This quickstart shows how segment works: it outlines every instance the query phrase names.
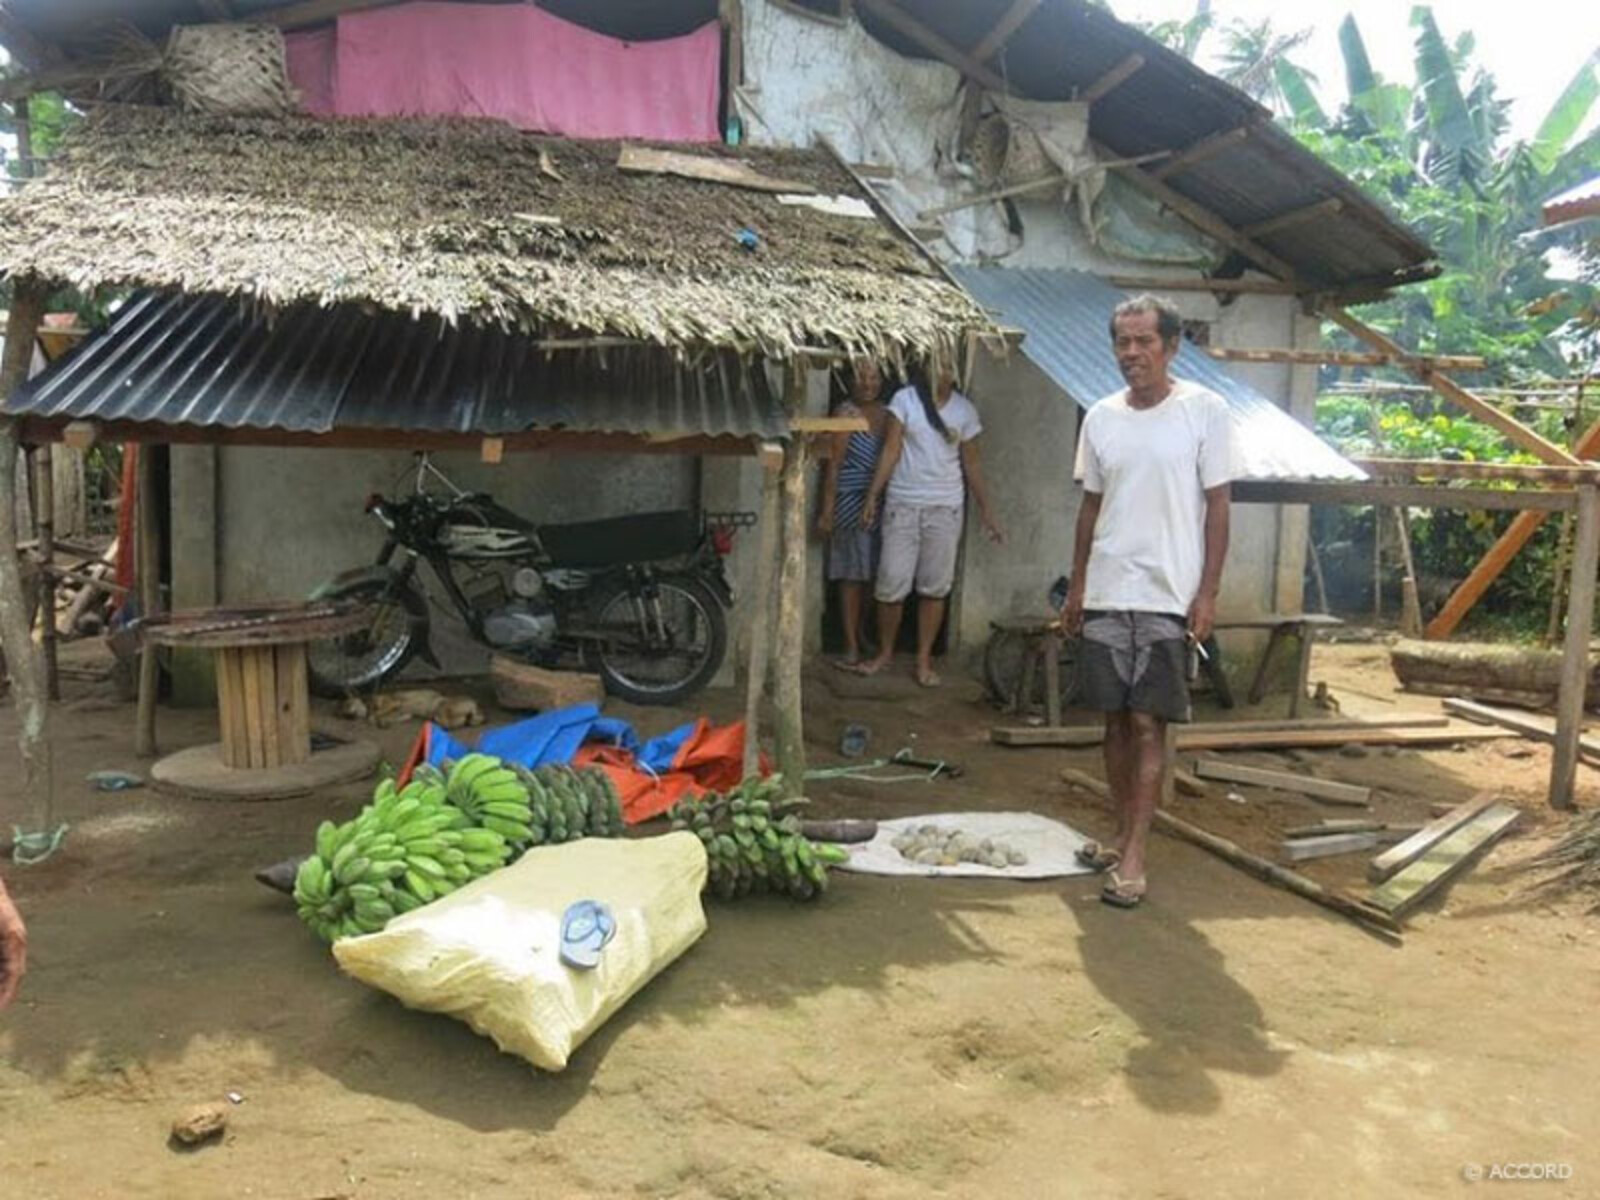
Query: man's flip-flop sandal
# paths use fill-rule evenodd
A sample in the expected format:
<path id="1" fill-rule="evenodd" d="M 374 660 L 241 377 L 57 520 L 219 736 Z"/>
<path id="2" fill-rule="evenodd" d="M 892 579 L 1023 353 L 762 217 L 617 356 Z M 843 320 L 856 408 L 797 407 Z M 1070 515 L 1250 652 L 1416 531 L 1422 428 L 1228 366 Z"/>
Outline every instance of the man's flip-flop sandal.
<path id="1" fill-rule="evenodd" d="M 1077 861 L 1097 872 L 1104 872 L 1112 869 L 1119 865 L 1121 857 L 1118 851 L 1094 841 L 1088 841 L 1074 853 Z"/>
<path id="2" fill-rule="evenodd" d="M 1109 871 L 1108 882 L 1103 889 L 1100 897 L 1103 902 L 1116 907 L 1129 909 L 1137 907 L 1143 900 L 1147 888 L 1146 879 L 1124 879 L 1114 867 Z"/>

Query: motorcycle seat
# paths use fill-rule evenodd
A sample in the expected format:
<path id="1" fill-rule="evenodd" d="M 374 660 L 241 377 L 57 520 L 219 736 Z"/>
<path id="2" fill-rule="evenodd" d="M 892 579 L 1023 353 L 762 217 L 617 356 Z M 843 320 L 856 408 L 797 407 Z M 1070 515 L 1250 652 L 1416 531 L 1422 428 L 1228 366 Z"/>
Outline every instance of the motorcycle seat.
<path id="1" fill-rule="evenodd" d="M 598 568 L 637 562 L 650 562 L 682 556 L 695 550 L 701 539 L 700 518 L 693 510 L 669 510 L 566 524 L 541 526 L 536 533 L 553 566 L 573 568 Z"/>

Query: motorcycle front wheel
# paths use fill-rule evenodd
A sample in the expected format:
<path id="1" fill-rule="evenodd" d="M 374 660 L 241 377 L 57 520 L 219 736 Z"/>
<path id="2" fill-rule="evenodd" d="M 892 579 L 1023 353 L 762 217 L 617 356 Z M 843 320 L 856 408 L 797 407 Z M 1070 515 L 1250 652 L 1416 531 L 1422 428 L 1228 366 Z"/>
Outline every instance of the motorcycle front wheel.
<path id="1" fill-rule="evenodd" d="M 653 582 L 654 600 L 626 584 L 603 596 L 594 607 L 601 641 L 594 652 L 600 674 L 608 693 L 641 705 L 675 705 L 705 686 L 719 669 L 726 651 L 727 631 L 723 609 L 705 585 L 690 577 L 669 577 Z"/>
<path id="2" fill-rule="evenodd" d="M 397 674 L 421 648 L 419 631 L 426 626 L 426 601 L 410 586 L 398 588 L 386 581 L 368 579 L 319 593 L 319 599 L 352 601 L 372 606 L 372 623 L 353 632 L 308 643 L 306 652 L 309 683 L 314 695 L 336 699 L 354 693 L 370 691 Z"/>

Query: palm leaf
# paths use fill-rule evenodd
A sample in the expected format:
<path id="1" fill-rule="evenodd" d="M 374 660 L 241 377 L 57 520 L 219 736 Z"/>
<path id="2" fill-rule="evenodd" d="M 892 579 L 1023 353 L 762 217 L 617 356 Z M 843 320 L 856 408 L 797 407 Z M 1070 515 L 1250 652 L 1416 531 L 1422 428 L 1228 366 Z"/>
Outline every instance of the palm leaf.
<path id="1" fill-rule="evenodd" d="M 1352 102 L 1358 101 L 1378 86 L 1379 80 L 1371 64 L 1358 26 L 1353 14 L 1347 14 L 1339 28 L 1338 36 L 1345 67 L 1348 95 Z"/>
<path id="2" fill-rule="evenodd" d="M 1450 50 L 1442 36 L 1429 6 L 1419 5 L 1412 9 L 1411 22 L 1418 30 L 1415 49 L 1415 67 L 1425 106 L 1426 120 L 1432 146 L 1429 162 L 1440 182 L 1450 183 L 1471 179 L 1475 166 L 1486 160 L 1478 129 L 1462 91 Z"/>
<path id="3" fill-rule="evenodd" d="M 1285 58 L 1279 57 L 1273 63 L 1274 78 L 1278 89 L 1295 120 L 1302 124 L 1322 128 L 1328 124 L 1328 119 L 1317 98 L 1312 86 L 1312 79 L 1306 71 Z"/>
<path id="4" fill-rule="evenodd" d="M 1534 152 L 1542 170 L 1547 172 L 1552 169 L 1570 141 L 1584 125 L 1600 94 L 1600 48 L 1588 56 L 1541 123 L 1533 140 Z"/>

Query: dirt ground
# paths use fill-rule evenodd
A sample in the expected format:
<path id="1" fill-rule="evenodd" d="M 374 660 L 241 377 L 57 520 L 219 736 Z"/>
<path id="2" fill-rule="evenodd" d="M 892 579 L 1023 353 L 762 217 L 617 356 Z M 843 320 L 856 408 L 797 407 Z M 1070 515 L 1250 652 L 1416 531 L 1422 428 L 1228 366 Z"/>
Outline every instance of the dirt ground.
<path id="1" fill-rule="evenodd" d="M 251 880 L 251 869 L 305 847 L 320 818 L 353 814 L 368 788 L 273 804 L 212 804 L 88 790 L 82 775 L 100 767 L 132 768 L 132 709 L 107 699 L 104 686 L 68 680 L 57 761 L 60 815 L 74 824 L 65 852 L 38 868 L 3 868 L 32 931 L 32 968 L 17 1006 L 0 1019 L 0 1193 L 9 1198 L 266 1197 L 281 1200 L 431 1196 L 915 1197 L 1337 1197 L 1458 1195 L 1469 1166 L 1556 1164 L 1570 1179 L 1502 1186 L 1551 1197 L 1600 1195 L 1596 952 L 1600 923 L 1579 900 L 1534 891 L 1523 864 L 1566 825 L 1542 807 L 1548 753 L 1520 740 L 1422 752 L 1235 757 L 1379 787 L 1378 815 L 1426 821 L 1428 805 L 1494 787 L 1526 809 L 1519 832 L 1412 920 L 1401 948 L 1179 842 L 1155 838 L 1150 899 L 1134 913 L 1104 907 L 1088 877 L 1041 883 L 897 880 L 844 875 L 814 908 L 761 899 L 711 907 L 707 936 L 631 1002 L 557 1075 L 539 1074 L 450 1019 L 417 1013 L 344 977 L 282 899 Z M 910 744 L 966 766 L 959 782 L 820 782 L 810 790 L 822 815 L 888 816 L 945 810 L 1031 808 L 1093 834 L 1109 828 L 1101 808 L 1056 780 L 1064 764 L 1098 770 L 1096 752 L 994 748 L 986 735 L 996 718 L 971 683 L 925 693 L 904 680 L 860 681 L 820 670 L 807 687 L 815 764 L 828 766 L 845 720 L 869 723 L 876 753 Z M 1243 787 L 1241 804 L 1217 797 L 1175 802 L 1186 818 L 1268 853 L 1283 826 L 1349 813 Z M 1378 716 L 1437 704 L 1394 694 L 1381 645 L 1319 649 L 1312 676 L 1327 681 L 1347 714 Z M 175 1113 L 230 1091 L 243 1095 L 223 1143 L 180 1154 L 165 1143 Z M 212 713 L 162 712 L 166 749 L 209 739 Z M 1359 887 L 1364 855 L 1307 864 L 1321 881 Z M 625 710 L 646 734 L 667 728 L 684 714 Z M 1600 773 L 1581 767 L 1581 803 L 1600 803 Z M 0 782 L 0 821 L 9 826 L 19 797 Z M 412 730 L 377 734 L 396 760 Z M 716 693 L 711 715 L 733 717 L 737 697 Z"/>

